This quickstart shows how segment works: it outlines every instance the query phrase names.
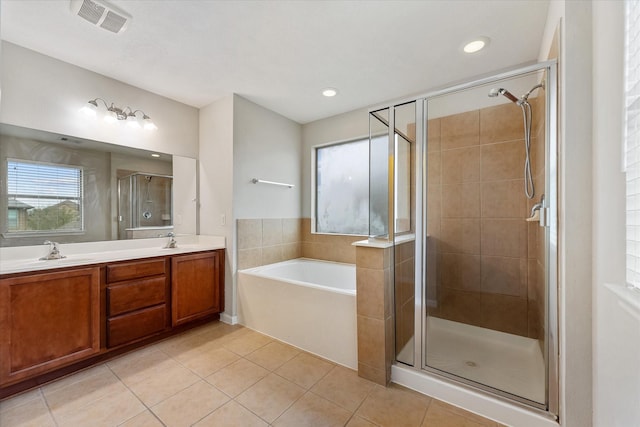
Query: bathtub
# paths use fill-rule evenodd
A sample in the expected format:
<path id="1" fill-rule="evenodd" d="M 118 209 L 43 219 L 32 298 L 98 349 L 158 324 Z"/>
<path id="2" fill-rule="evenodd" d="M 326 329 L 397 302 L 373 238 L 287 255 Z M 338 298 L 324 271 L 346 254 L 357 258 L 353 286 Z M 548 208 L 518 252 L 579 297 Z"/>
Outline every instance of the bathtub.
<path id="1" fill-rule="evenodd" d="M 357 369 L 356 303 L 356 270 L 354 265 L 299 258 L 292 260 L 238 271 L 237 278 L 238 321 L 242 325 L 349 368 Z"/>

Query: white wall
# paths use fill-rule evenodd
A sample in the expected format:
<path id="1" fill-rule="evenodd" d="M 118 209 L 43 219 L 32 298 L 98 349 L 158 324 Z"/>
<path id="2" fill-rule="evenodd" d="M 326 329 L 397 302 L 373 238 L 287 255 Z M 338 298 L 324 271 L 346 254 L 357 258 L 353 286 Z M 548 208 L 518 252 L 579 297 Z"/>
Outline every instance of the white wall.
<path id="1" fill-rule="evenodd" d="M 2 59 L 0 69 L 2 92 L 2 102 L 0 112 L 0 122 L 83 138 L 195 158 L 198 153 L 198 109 L 123 83 L 87 70 L 3 41 L 2 46 Z M 158 127 L 157 131 L 151 132 L 140 129 L 132 129 L 121 123 L 110 125 L 99 119 L 88 119 L 79 110 L 91 99 L 100 97 L 122 108 L 129 106 L 135 109 L 141 109 L 152 118 Z"/>
<path id="2" fill-rule="evenodd" d="M 312 176 L 313 171 L 312 164 L 312 146 L 359 138 L 368 138 L 369 134 L 369 118 L 368 109 L 359 109 L 347 113 L 308 123 L 302 126 L 302 203 L 302 216 L 306 218 L 311 218 Z"/>
<path id="3" fill-rule="evenodd" d="M 594 325 L 593 399 L 594 405 L 594 425 L 605 427 L 623 427 L 640 425 L 640 366 L 638 359 L 640 352 L 640 321 L 621 309 L 612 293 L 604 287 L 605 283 L 623 284 L 625 279 L 625 178 L 621 170 L 623 101 L 624 9 L 623 2 L 593 1 L 594 54 L 593 59 L 593 115 L 594 155 L 593 159 L 594 193 L 593 209 Z"/>
<path id="4" fill-rule="evenodd" d="M 301 126 L 297 123 L 247 100 L 235 94 L 234 100 L 233 161 L 234 182 L 233 187 L 234 219 L 261 218 L 300 218 L 301 201 Z M 292 184 L 296 187 L 291 188 L 264 184 L 253 184 L 249 181 L 253 178 Z"/>
<path id="5" fill-rule="evenodd" d="M 200 234 L 224 236 L 226 244 L 225 263 L 225 316 L 232 316 L 236 315 L 234 281 L 233 276 L 235 272 L 234 223 L 232 216 L 233 196 L 233 110 L 234 96 L 230 95 L 200 109 L 199 156 L 199 202 Z M 230 317 L 224 320 L 231 321 Z"/>
<path id="6" fill-rule="evenodd" d="M 197 229 L 198 183 L 197 176 L 198 162 L 196 159 L 179 156 L 173 156 L 172 160 L 173 172 L 173 218 L 174 232 L 177 234 L 197 234 Z"/>

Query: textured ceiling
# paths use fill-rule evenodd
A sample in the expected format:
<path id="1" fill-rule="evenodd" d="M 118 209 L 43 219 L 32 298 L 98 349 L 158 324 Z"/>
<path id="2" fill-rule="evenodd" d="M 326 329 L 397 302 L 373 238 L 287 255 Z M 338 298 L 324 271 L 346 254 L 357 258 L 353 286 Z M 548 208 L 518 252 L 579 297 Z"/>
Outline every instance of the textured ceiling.
<path id="1" fill-rule="evenodd" d="M 0 4 L 2 39 L 195 107 L 202 107 L 232 92 L 301 123 L 380 103 L 537 59 L 547 14 L 548 0 L 464 1 L 267 1 L 143 0 L 110 2 L 133 16 L 128 29 L 118 36 L 94 26 L 70 13 L 69 0 L 2 0 Z M 479 54 L 465 55 L 460 51 L 464 42 L 479 34 L 491 38 L 490 46 Z M 328 86 L 338 88 L 339 95 L 331 99 L 321 96 L 321 90 Z"/>

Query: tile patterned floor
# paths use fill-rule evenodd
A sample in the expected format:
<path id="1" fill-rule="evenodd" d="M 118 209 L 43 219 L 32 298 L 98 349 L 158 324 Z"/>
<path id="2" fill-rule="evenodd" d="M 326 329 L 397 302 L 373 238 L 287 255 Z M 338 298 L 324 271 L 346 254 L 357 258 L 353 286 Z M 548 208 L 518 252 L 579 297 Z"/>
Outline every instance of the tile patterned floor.
<path id="1" fill-rule="evenodd" d="M 284 427 L 327 426 L 369 427 L 373 426 L 458 427 L 497 427 L 496 423 L 436 400 L 395 385 L 385 388 L 358 377 L 354 371 L 347 369 L 245 328 L 216 322 L 128 354 L 9 399 L 0 402 L 0 427 L 78 427 L 121 426 L 125 427 L 184 426 Z"/>

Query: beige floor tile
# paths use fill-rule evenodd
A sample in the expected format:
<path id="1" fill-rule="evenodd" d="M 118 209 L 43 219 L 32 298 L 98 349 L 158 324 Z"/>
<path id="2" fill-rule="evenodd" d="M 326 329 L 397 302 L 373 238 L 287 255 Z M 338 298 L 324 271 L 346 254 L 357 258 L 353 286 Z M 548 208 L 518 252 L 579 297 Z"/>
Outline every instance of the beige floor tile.
<path id="1" fill-rule="evenodd" d="M 307 393 L 282 414 L 272 425 L 276 427 L 293 427 L 306 426 L 323 427 L 344 426 L 351 416 L 352 413 L 321 397 L 312 393 Z"/>
<path id="2" fill-rule="evenodd" d="M 430 398 L 397 386 L 393 385 L 387 388 L 380 386 L 376 386 L 362 404 L 355 414 L 383 427 L 420 427 L 428 406 L 430 402 Z"/>
<path id="3" fill-rule="evenodd" d="M 128 390 L 111 394 L 86 406 L 71 412 L 66 412 L 61 415 L 54 414 L 55 419 L 58 427 L 77 427 L 84 426 L 99 427 L 116 426 L 132 418 L 138 414 L 146 410 L 145 406 Z"/>
<path id="4" fill-rule="evenodd" d="M 492 421 L 485 418 L 449 404 L 433 399 L 429 406 L 422 427 L 436 426 L 449 427 L 492 427 L 498 425 Z"/>
<path id="5" fill-rule="evenodd" d="M 25 404 L 34 400 L 42 399 L 42 393 L 40 388 L 28 391 L 7 399 L 0 401 L 0 413 L 8 410 Z"/>
<path id="6" fill-rule="evenodd" d="M 175 363 L 171 358 L 161 351 L 154 349 L 145 349 L 142 351 L 137 351 L 107 362 L 107 366 L 126 384 L 134 384 L 140 382 L 159 371 L 163 371 Z"/>
<path id="7" fill-rule="evenodd" d="M 236 401 L 268 422 L 271 423 L 283 413 L 293 403 L 304 394 L 304 389 L 274 374 L 269 375 L 248 389 L 237 397 Z"/>
<path id="8" fill-rule="evenodd" d="M 260 380 L 270 373 L 269 371 L 243 358 L 242 358 L 206 378 L 207 381 L 231 397 L 235 397 Z"/>
<path id="9" fill-rule="evenodd" d="M 150 407 L 187 388 L 200 380 L 198 376 L 172 360 L 165 370 L 158 371 L 139 382 L 127 385 L 138 397 L 146 405 Z"/>
<path id="10" fill-rule="evenodd" d="M 52 392 L 58 389 L 63 388 L 75 383 L 85 380 L 90 377 L 109 371 L 109 368 L 104 364 L 100 364 L 58 379 L 54 381 L 43 386 L 42 389 L 43 391 Z"/>
<path id="11" fill-rule="evenodd" d="M 198 375 L 203 378 L 208 376 L 236 361 L 240 358 L 237 354 L 223 348 L 206 351 L 202 351 L 192 354 L 190 358 L 180 361 L 183 365 Z"/>
<path id="12" fill-rule="evenodd" d="M 377 425 L 370 422 L 358 416 L 354 415 L 347 424 L 346 427 L 377 427 Z M 435 427 L 437 426 L 432 426 Z"/>
<path id="13" fill-rule="evenodd" d="M 266 336 L 250 330 L 245 330 L 241 333 L 240 333 L 238 338 L 234 338 L 227 341 L 222 342 L 222 345 L 229 350 L 242 356 L 245 356 L 266 345 L 273 341 L 273 340 Z"/>
<path id="14" fill-rule="evenodd" d="M 266 422 L 239 404 L 234 401 L 231 401 L 226 404 L 194 425 L 196 427 L 266 427 L 269 425 Z"/>
<path id="15" fill-rule="evenodd" d="M 229 397 L 211 385 L 204 381 L 200 381 L 154 406 L 152 410 L 162 421 L 167 427 L 186 427 L 191 425 L 203 418 L 227 402 Z"/>
<path id="16" fill-rule="evenodd" d="M 355 371 L 341 366 L 336 366 L 310 390 L 350 411 L 355 411 L 365 399 L 374 387 L 376 385 L 370 381 L 359 377 Z"/>
<path id="17" fill-rule="evenodd" d="M 123 423 L 118 427 L 164 427 L 162 422 L 160 422 L 148 409 Z"/>
<path id="18" fill-rule="evenodd" d="M 279 375 L 307 389 L 311 387 L 327 374 L 335 365 L 319 358 L 303 352 L 287 362 L 275 371 Z"/>
<path id="19" fill-rule="evenodd" d="M 257 350 L 246 356 L 247 359 L 271 371 L 275 370 L 279 367 L 299 354 L 300 354 L 300 350 L 286 344 L 274 341 Z"/>
<path id="20" fill-rule="evenodd" d="M 73 412 L 109 395 L 114 395 L 127 390 L 125 386 L 120 381 L 109 369 L 102 370 L 91 376 L 83 375 L 79 381 L 71 382 L 67 382 L 66 387 L 43 388 L 43 394 L 50 409 L 55 417 L 61 416 L 68 413 Z"/>
<path id="21" fill-rule="evenodd" d="M 0 426 L 5 427 L 55 427 L 55 423 L 50 413 L 42 396 L 38 396 L 37 398 L 29 399 L 18 405 L 13 405 L 0 412 Z"/>

